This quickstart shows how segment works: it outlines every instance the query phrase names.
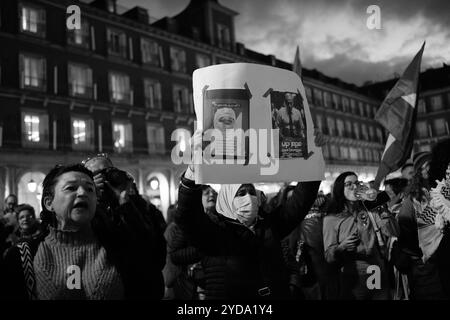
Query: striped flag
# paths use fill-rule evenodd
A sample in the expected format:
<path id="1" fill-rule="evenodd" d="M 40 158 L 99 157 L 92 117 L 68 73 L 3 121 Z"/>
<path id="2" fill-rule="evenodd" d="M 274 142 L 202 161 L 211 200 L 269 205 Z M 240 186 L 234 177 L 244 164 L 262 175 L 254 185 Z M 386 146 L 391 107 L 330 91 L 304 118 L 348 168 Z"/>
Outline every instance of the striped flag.
<path id="1" fill-rule="evenodd" d="M 390 133 L 385 147 L 375 180 L 376 187 L 378 187 L 383 178 L 388 174 L 400 168 L 410 157 L 413 145 L 415 126 L 417 114 L 417 101 L 419 81 L 420 66 L 425 43 L 424 43 L 421 48 L 400 78 L 388 94 L 374 118 Z"/>

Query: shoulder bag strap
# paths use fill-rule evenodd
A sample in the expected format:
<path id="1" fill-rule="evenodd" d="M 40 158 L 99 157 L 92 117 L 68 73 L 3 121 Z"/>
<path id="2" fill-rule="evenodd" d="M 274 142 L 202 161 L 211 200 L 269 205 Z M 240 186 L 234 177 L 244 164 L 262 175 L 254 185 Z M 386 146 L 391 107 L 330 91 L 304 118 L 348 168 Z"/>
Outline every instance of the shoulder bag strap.
<path id="1" fill-rule="evenodd" d="M 35 276 L 34 272 L 33 261 L 30 248 L 27 242 L 23 242 L 16 245 L 19 249 L 20 254 L 21 258 L 22 269 L 24 274 L 24 278 L 27 294 L 30 300 L 36 300 L 35 290 Z"/>

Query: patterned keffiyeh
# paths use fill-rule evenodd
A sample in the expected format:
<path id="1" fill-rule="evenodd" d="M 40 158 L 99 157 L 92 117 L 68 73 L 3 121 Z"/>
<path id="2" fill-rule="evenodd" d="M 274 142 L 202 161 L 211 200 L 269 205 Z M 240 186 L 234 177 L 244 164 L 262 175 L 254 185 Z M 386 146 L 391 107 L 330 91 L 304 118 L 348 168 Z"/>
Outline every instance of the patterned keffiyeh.
<path id="1" fill-rule="evenodd" d="M 422 250 L 424 262 L 428 260 L 437 249 L 443 236 L 443 232 L 446 225 L 450 224 L 450 164 L 446 172 L 446 177 L 441 181 L 437 181 L 437 186 L 431 189 L 429 193 L 427 191 L 426 201 L 420 203 L 416 200 L 414 200 L 414 204 L 418 226 L 419 244 Z"/>

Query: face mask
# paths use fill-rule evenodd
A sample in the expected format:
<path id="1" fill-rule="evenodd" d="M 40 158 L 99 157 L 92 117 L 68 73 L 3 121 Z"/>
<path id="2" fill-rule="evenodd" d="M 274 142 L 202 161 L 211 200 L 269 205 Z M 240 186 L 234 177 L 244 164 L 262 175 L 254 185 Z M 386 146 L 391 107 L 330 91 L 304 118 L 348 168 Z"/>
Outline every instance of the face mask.
<path id="1" fill-rule="evenodd" d="M 233 200 L 233 204 L 236 210 L 237 219 L 246 226 L 249 227 L 253 225 L 256 219 L 258 211 L 259 206 L 258 205 L 258 197 L 254 196 L 248 194 L 240 197 L 235 197 Z"/>

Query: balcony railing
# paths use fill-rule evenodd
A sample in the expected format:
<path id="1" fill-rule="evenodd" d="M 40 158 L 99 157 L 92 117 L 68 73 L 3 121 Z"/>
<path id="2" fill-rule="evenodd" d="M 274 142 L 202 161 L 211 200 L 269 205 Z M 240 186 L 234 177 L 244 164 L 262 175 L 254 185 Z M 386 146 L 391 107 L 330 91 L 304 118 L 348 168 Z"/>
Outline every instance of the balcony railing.
<path id="1" fill-rule="evenodd" d="M 148 144 L 148 149 L 150 154 L 156 153 L 159 154 L 164 154 L 166 150 L 165 148 L 165 144 L 164 143 L 150 142 Z"/>
<path id="2" fill-rule="evenodd" d="M 41 133 L 37 132 L 29 133 L 24 133 L 23 131 L 22 136 L 22 145 L 23 147 L 44 149 L 49 147 L 49 137 L 48 133 Z"/>
<path id="3" fill-rule="evenodd" d="M 114 103 L 131 105 L 132 103 L 132 99 L 133 95 L 132 92 L 129 91 L 125 92 L 110 91 L 110 101 Z"/>
<path id="4" fill-rule="evenodd" d="M 125 58 L 126 58 L 127 54 L 127 48 L 126 44 L 115 44 L 111 42 L 109 42 L 108 45 L 108 53 L 112 55 L 119 56 Z"/>
<path id="5" fill-rule="evenodd" d="M 93 86 L 89 85 L 85 85 L 74 83 L 69 83 L 69 95 L 75 97 L 89 98 L 93 98 L 94 94 L 94 90 Z"/>
<path id="6" fill-rule="evenodd" d="M 145 99 L 146 107 L 153 110 L 161 110 L 162 106 L 162 102 L 161 99 L 153 99 L 149 97 L 146 97 Z"/>
<path id="7" fill-rule="evenodd" d="M 43 77 L 36 77 L 22 75 L 22 81 L 24 88 L 29 88 L 38 89 L 44 91 L 45 91 L 46 87 L 46 79 Z"/>

